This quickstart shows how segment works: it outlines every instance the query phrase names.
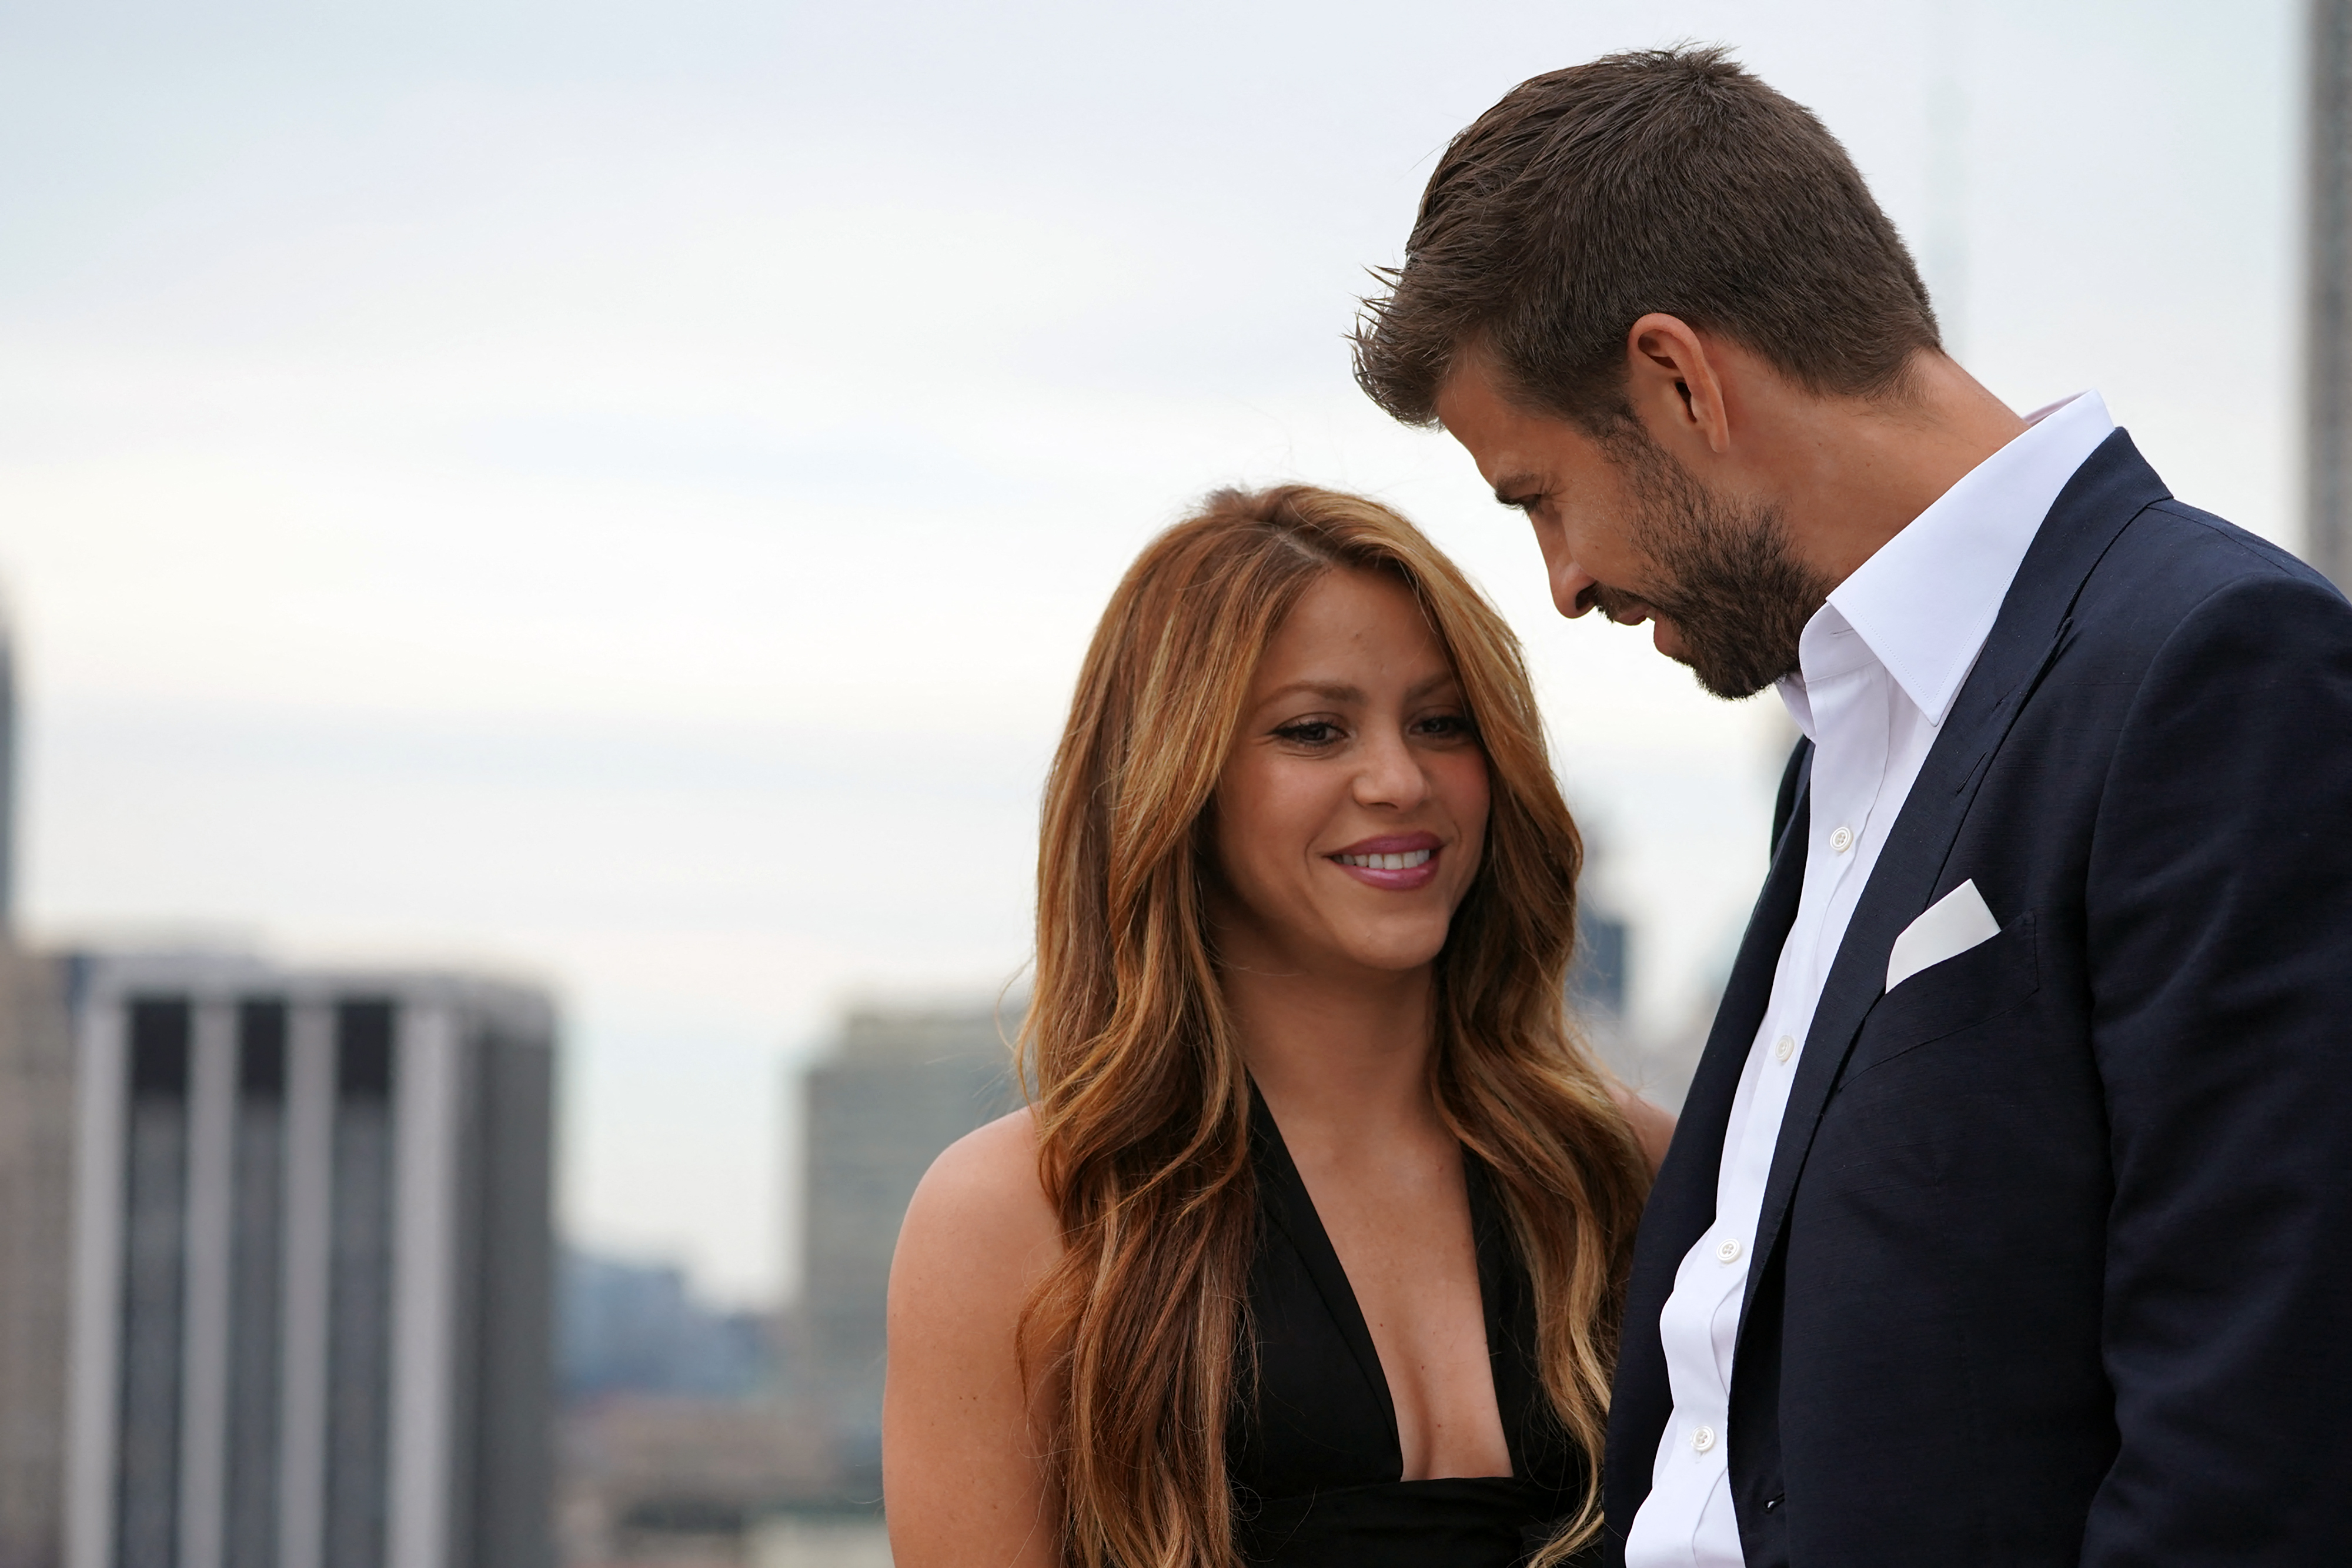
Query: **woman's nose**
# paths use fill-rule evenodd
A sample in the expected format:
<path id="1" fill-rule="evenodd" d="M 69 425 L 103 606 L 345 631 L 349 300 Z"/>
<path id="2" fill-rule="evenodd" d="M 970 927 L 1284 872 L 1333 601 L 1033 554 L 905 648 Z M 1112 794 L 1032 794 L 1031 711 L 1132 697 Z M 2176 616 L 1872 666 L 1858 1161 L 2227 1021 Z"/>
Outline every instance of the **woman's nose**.
<path id="1" fill-rule="evenodd" d="M 1356 794 L 1360 803 L 1368 805 L 1408 806 L 1417 804 L 1427 792 L 1427 776 L 1402 734 L 1391 734 L 1369 746 L 1364 755 L 1363 765 L 1357 777 Z"/>

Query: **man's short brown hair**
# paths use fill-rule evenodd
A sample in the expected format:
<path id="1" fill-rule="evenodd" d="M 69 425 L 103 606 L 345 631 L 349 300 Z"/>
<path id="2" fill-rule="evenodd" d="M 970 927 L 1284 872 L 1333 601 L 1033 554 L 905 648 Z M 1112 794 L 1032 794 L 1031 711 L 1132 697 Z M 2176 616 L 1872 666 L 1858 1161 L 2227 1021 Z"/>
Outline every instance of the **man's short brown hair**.
<path id="1" fill-rule="evenodd" d="M 1356 379 L 1380 406 L 1408 424 L 1433 423 L 1436 395 L 1466 346 L 1488 352 L 1515 400 L 1603 432 L 1629 417 L 1624 391 L 1626 333 L 1643 314 L 1662 311 L 1740 344 L 1819 395 L 1878 396 L 1900 391 L 1911 355 L 1940 345 L 1934 314 L 1912 258 L 1842 146 L 1813 114 L 1740 68 L 1719 47 L 1688 47 L 1614 55 L 1523 82 L 1452 141 L 1432 176 L 1389 296 L 1368 302 L 1354 338 Z"/>

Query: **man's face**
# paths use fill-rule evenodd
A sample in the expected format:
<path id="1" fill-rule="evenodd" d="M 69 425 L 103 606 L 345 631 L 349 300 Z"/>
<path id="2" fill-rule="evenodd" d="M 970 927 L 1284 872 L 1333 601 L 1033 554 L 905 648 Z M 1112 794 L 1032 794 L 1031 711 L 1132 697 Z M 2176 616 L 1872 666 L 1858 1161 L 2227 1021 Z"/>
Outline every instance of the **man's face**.
<path id="1" fill-rule="evenodd" d="M 1632 420 L 1601 438 L 1568 421 L 1517 406 L 1502 397 L 1475 361 L 1454 371 L 1436 402 L 1441 422 L 1473 456 L 1500 502 L 1527 513 L 1544 555 L 1555 606 L 1571 619 L 1597 608 L 1619 625 L 1651 622 L 1656 649 L 1690 667 L 1705 689 L 1725 698 L 1746 697 L 1798 668 L 1799 636 L 1832 585 L 1797 556 L 1778 508 L 1769 502 L 1716 494 Z"/>

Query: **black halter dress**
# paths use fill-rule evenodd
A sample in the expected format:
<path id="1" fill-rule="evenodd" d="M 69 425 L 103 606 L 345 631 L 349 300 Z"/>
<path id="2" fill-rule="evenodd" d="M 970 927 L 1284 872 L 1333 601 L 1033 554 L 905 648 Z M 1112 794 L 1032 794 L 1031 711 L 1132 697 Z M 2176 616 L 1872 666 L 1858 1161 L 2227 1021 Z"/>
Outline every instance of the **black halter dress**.
<path id="1" fill-rule="evenodd" d="M 1465 1161 L 1493 1379 L 1513 1469 L 1509 1477 L 1403 1480 L 1402 1448 L 1391 1395 L 1361 1310 L 1281 1136 L 1261 1099 L 1253 1110 L 1252 1155 L 1259 1203 L 1259 1238 L 1250 1279 L 1254 1363 L 1242 1365 L 1244 1397 L 1227 1433 L 1228 1473 L 1234 1495 L 1237 1541 L 1246 1562 L 1291 1568 L 1508 1568 L 1524 1562 L 1582 1501 L 1587 1479 L 1586 1460 L 1550 1412 L 1536 1371 L 1533 1291 L 1482 1165 L 1465 1153 Z"/>

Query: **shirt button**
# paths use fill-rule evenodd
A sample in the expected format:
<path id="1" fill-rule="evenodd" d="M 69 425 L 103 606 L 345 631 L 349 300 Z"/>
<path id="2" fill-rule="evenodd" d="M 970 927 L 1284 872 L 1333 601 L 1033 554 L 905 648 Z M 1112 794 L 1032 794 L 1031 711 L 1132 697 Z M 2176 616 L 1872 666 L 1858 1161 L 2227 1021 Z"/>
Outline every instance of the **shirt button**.
<path id="1" fill-rule="evenodd" d="M 1691 1447 L 1695 1452 L 1704 1454 L 1711 1451 L 1717 1444 L 1717 1434 L 1713 1427 L 1702 1425 L 1692 1433 Z"/>
<path id="2" fill-rule="evenodd" d="M 1796 1043 L 1791 1036 L 1784 1034 L 1776 1040 L 1774 1047 L 1774 1054 L 1777 1061 L 1782 1063 L 1789 1061 L 1795 1051 Z"/>
<path id="3" fill-rule="evenodd" d="M 1830 837 L 1830 845 L 1835 852 L 1843 853 L 1852 847 L 1854 836 L 1850 828 L 1842 825 L 1833 830 Z"/>
<path id="4" fill-rule="evenodd" d="M 1720 1243 L 1716 1250 L 1719 1260 L 1726 1264 L 1735 1262 L 1740 1255 L 1742 1249 L 1740 1242 L 1734 1239 L 1727 1239 Z"/>

